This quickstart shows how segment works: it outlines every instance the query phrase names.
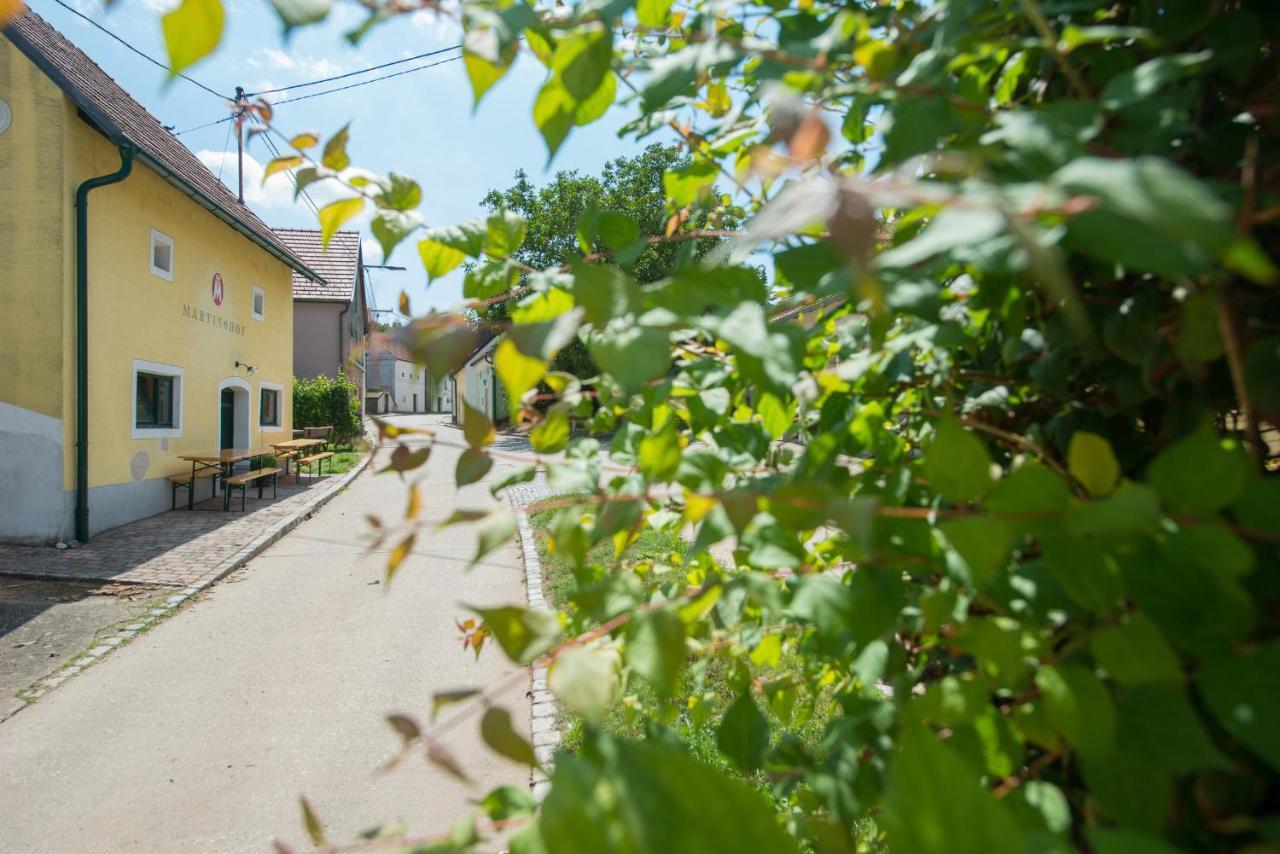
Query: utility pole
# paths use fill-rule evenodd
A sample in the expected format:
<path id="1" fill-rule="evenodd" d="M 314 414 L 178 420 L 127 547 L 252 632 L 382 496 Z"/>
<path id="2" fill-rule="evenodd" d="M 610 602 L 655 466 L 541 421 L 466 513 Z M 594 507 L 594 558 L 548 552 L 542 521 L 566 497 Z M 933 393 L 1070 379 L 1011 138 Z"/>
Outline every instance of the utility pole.
<path id="1" fill-rule="evenodd" d="M 235 97 L 236 111 L 235 115 L 238 165 L 238 201 L 244 205 L 244 178 L 243 155 L 244 151 L 243 136 L 243 119 L 245 111 L 244 106 L 245 94 L 242 86 L 237 86 L 235 90 Z"/>

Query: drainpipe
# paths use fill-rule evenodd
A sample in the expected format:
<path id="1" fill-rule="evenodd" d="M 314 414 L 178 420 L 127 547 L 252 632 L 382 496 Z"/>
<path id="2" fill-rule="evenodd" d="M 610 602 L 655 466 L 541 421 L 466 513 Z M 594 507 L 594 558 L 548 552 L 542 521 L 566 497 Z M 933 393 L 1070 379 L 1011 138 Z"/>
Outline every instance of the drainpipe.
<path id="1" fill-rule="evenodd" d="M 89 540 L 88 471 L 88 198 L 89 192 L 96 188 L 123 181 L 131 173 L 135 149 L 127 144 L 119 144 L 121 164 L 117 172 L 87 179 L 78 186 L 76 193 L 76 353 L 76 492 L 75 525 L 76 539 L 83 543 Z"/>

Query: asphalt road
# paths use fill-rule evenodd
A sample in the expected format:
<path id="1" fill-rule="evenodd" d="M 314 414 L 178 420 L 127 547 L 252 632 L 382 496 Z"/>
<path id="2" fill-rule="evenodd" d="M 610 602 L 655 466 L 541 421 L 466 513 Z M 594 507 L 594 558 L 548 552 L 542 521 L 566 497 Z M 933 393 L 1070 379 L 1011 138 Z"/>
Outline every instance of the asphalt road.
<path id="1" fill-rule="evenodd" d="M 351 842 L 362 829 L 401 817 L 416 834 L 444 833 L 490 787 L 503 783 L 527 785 L 527 769 L 498 757 L 482 746 L 476 721 L 468 718 L 440 738 L 477 785 L 469 788 L 415 754 L 389 773 L 378 771 L 400 744 L 383 716 L 394 711 L 427 720 L 433 691 L 484 688 L 512 712 L 517 730 L 528 731 L 527 677 L 491 647 L 477 658 L 462 648 L 455 620 L 467 616 L 460 603 L 487 605 L 524 601 L 515 546 L 508 544 L 468 571 L 475 540 L 472 526 L 423 531 L 390 588 L 381 582 L 390 546 L 371 552 L 364 543 L 370 513 L 395 521 L 404 514 L 406 489 L 395 474 L 374 475 L 385 450 L 371 468 L 311 519 L 180 613 L 0 725 L 0 852 L 136 851 L 231 852 L 269 851 L 273 838 L 303 849 L 308 846 L 298 807 L 299 794 L 309 797 L 333 842 Z M 422 471 L 425 519 L 439 522 L 458 507 L 487 507 L 492 501 L 483 482 L 456 493 L 452 475 L 459 451 L 438 446 Z M 435 423 L 437 416 L 405 417 L 407 423 Z M 498 477 L 510 467 L 498 464 L 488 478 Z M 456 442 L 461 432 L 442 428 Z"/>

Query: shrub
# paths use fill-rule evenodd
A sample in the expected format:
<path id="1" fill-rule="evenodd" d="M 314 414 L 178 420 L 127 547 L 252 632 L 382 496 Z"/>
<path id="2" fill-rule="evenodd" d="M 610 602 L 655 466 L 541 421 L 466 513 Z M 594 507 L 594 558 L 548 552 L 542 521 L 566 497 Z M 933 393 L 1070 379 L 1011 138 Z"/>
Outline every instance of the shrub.
<path id="1" fill-rule="evenodd" d="M 329 426 L 334 428 L 333 442 L 338 443 L 349 443 L 361 433 L 358 389 L 344 374 L 336 378 L 322 375 L 311 379 L 295 378 L 293 386 L 293 425 L 295 429 Z"/>

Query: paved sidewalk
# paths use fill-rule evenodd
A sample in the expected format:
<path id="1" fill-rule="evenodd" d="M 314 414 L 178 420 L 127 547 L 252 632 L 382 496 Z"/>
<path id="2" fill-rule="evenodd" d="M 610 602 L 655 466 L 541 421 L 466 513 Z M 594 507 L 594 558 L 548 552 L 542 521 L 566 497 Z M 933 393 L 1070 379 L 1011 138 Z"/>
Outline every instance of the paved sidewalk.
<path id="1" fill-rule="evenodd" d="M 47 547 L 0 545 L 0 575 L 77 580 L 109 580 L 127 583 L 188 587 L 283 519 L 287 519 L 344 475 L 338 474 L 294 484 L 292 477 L 280 479 L 277 499 L 272 500 L 269 486 L 260 501 L 254 488 L 247 493 L 246 512 L 240 513 L 238 494 L 230 512 L 221 511 L 221 497 L 198 503 L 193 511 L 181 509 L 146 518 L 97 534 L 87 545 L 63 550 Z"/>
<path id="2" fill-rule="evenodd" d="M 372 552 L 360 543 L 369 513 L 393 522 L 403 516 L 406 491 L 398 476 L 372 474 L 375 464 L 309 520 L 183 610 L 0 726 L 0 852 L 266 852 L 276 837 L 300 851 L 309 849 L 298 810 L 298 795 L 306 793 L 335 842 L 348 842 L 370 825 L 403 817 L 413 833 L 445 833 L 494 784 L 527 785 L 528 770 L 484 748 L 470 706 L 452 707 L 441 715 L 469 714 L 439 738 L 477 784 L 469 788 L 414 753 L 389 774 L 378 770 L 400 745 L 384 716 L 391 712 L 410 714 L 426 726 L 433 692 L 471 688 L 490 691 L 492 704 L 510 709 L 516 731 L 528 731 L 528 670 L 511 665 L 493 644 L 477 657 L 462 648 L 454 621 L 467 615 L 462 603 L 490 606 L 523 601 L 516 547 L 509 542 L 471 569 L 476 527 L 424 528 L 389 591 L 382 581 L 391 544 Z M 483 481 L 456 492 L 452 484 L 458 450 L 438 446 L 424 471 L 424 514 L 433 525 L 460 507 L 483 508 L 494 504 Z M 513 467 L 499 462 L 488 477 L 500 478 Z"/>

